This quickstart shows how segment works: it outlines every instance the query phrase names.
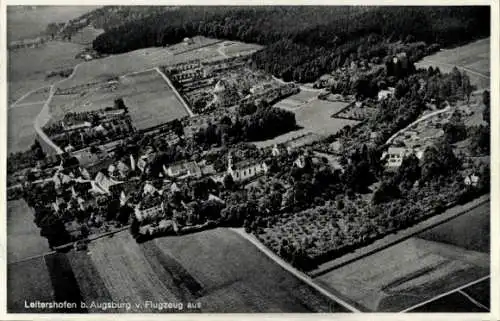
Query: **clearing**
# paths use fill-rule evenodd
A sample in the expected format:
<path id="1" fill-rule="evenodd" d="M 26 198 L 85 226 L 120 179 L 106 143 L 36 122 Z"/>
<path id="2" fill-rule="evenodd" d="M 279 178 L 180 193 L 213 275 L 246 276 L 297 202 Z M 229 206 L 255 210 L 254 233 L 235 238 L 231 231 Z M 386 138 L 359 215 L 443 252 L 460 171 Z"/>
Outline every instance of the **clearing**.
<path id="1" fill-rule="evenodd" d="M 10 263 L 29 258 L 30 257 L 43 254 L 50 251 L 49 245 L 46 239 L 40 236 L 40 231 L 34 222 L 34 215 L 33 211 L 24 200 L 7 201 L 7 262 Z"/>
<path id="2" fill-rule="evenodd" d="M 348 103 L 340 102 L 331 102 L 317 99 L 307 100 L 313 95 L 317 95 L 317 93 L 305 92 L 295 98 L 296 94 L 284 100 L 287 105 L 293 104 L 297 104 L 296 101 L 309 101 L 302 105 L 299 104 L 294 107 L 283 108 L 291 111 L 295 114 L 297 125 L 301 127 L 299 130 L 295 130 L 266 141 L 254 142 L 257 147 L 262 148 L 286 142 L 309 133 L 320 135 L 327 135 L 334 134 L 347 125 L 352 126 L 360 122 L 351 120 L 332 118 L 331 116 L 347 106 Z M 278 107 L 284 106 L 281 102 L 275 105 Z"/>
<path id="3" fill-rule="evenodd" d="M 486 38 L 455 48 L 447 50 L 442 50 L 430 56 L 423 58 L 420 62 L 416 63 L 416 67 L 423 68 L 428 68 L 429 66 L 438 67 L 443 72 L 450 72 L 455 65 L 462 71 L 466 71 L 470 78 L 472 84 L 477 86 L 478 89 L 485 88 L 489 88 L 490 84 L 490 38 Z"/>

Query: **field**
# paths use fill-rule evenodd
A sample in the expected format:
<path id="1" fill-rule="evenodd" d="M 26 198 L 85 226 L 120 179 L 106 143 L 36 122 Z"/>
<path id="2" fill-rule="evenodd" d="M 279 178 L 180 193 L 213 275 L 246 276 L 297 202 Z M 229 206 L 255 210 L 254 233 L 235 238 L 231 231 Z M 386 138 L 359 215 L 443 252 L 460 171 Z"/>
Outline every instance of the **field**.
<path id="1" fill-rule="evenodd" d="M 47 240 L 40 236 L 40 231 L 34 222 L 34 215 L 31 209 L 24 200 L 8 201 L 7 204 L 7 262 L 14 262 L 45 253 L 50 251 Z"/>
<path id="2" fill-rule="evenodd" d="M 468 250 L 490 253 L 490 206 L 489 202 L 486 206 L 479 207 L 472 211 L 445 223 L 419 234 L 419 237 L 427 240 L 446 243 L 456 246 L 462 247 Z"/>
<path id="3" fill-rule="evenodd" d="M 17 50 L 8 52 L 8 64 L 7 68 L 8 90 L 8 100 L 10 104 L 29 91 L 40 87 L 47 86 L 61 79 L 57 76 L 46 80 L 46 74 L 50 71 L 71 68 L 81 61 L 74 58 L 81 50 L 83 46 L 77 44 L 66 42 L 54 41 L 37 48 L 24 48 Z"/>
<path id="4" fill-rule="evenodd" d="M 321 284 L 330 287 L 372 311 L 385 312 L 393 312 L 400 311 L 445 292 L 489 274 L 489 256 L 482 253 L 464 250 L 458 247 L 416 238 L 411 238 L 390 248 L 381 251 L 366 258 L 339 268 L 316 279 Z"/>
<path id="5" fill-rule="evenodd" d="M 188 115 L 185 109 L 174 93 L 172 89 L 156 70 L 148 71 L 130 74 L 119 78 L 117 81 L 113 81 L 90 86 L 84 89 L 80 88 L 76 90 L 75 94 L 67 95 L 55 95 L 51 103 L 51 112 L 55 118 L 61 118 L 67 111 L 80 112 L 101 109 L 113 105 L 115 99 L 119 98 L 123 98 L 125 103 L 129 110 L 134 126 L 138 129 L 145 129 Z"/>
<path id="6" fill-rule="evenodd" d="M 7 273 L 6 277 L 7 281 L 7 312 L 12 313 L 48 313 L 56 311 L 42 309 L 31 309 L 27 310 L 24 306 L 25 300 L 28 302 L 37 300 L 47 302 L 54 299 L 51 281 L 49 273 L 43 256 L 22 262 L 7 264 Z"/>
<path id="7" fill-rule="evenodd" d="M 442 72 L 450 72 L 454 66 L 460 67 L 465 70 L 471 79 L 471 82 L 479 88 L 489 88 L 490 84 L 490 39 L 486 38 L 457 48 L 447 50 L 443 50 L 433 55 L 426 57 L 415 65 L 418 67 L 423 68 L 427 68 L 430 66 L 439 67 Z"/>
<path id="8" fill-rule="evenodd" d="M 309 133 L 313 133 L 319 135 L 327 135 L 335 133 L 347 125 L 351 126 L 358 123 L 358 121 L 331 118 L 331 115 L 337 112 L 346 106 L 348 103 L 338 102 L 331 102 L 315 99 L 303 105 L 290 109 L 294 113 L 296 118 L 297 124 L 301 129 L 281 135 L 269 140 L 254 143 L 257 147 L 262 148 L 286 142 L 292 139 Z M 279 104 L 275 105 L 280 108 Z"/>
<path id="9" fill-rule="evenodd" d="M 71 42 L 83 45 L 91 45 L 94 39 L 98 36 L 104 32 L 104 30 L 102 29 L 96 29 L 92 26 L 88 26 L 84 28 L 75 33 L 71 38 Z"/>
<path id="10" fill-rule="evenodd" d="M 246 43 L 231 41 L 225 41 L 222 46 L 221 45 L 220 50 L 225 54 L 229 56 L 235 56 L 239 54 L 244 54 L 262 49 L 262 46 L 255 44 Z"/>
<path id="11" fill-rule="evenodd" d="M 111 237 L 100 239 L 91 243 L 87 252 L 73 252 L 46 256 L 44 265 L 43 258 L 9 265 L 8 286 L 16 290 L 9 294 L 9 310 L 23 311 L 20 303 L 27 297 L 33 299 L 52 299 L 50 294 L 59 299 L 64 292 L 68 301 L 81 300 L 88 303 L 92 301 L 107 302 L 127 302 L 131 303 L 129 312 L 179 312 L 176 308 L 160 311 L 155 307 L 146 307 L 143 301 L 182 303 L 184 312 L 347 312 L 340 305 L 330 301 L 274 263 L 249 242 L 228 229 L 217 229 L 184 236 L 166 237 L 140 244 L 134 241 L 127 230 Z M 202 309 L 188 309 L 187 302 L 200 303 Z M 103 312 L 99 308 L 87 309 L 88 312 Z M 125 307 L 118 310 L 109 310 L 105 312 L 125 311 Z"/>
<path id="12" fill-rule="evenodd" d="M 36 104 L 22 105 L 18 105 L 14 108 L 8 109 L 8 118 L 7 125 L 8 129 L 7 134 L 7 149 L 8 153 L 23 151 L 29 148 L 34 142 L 35 136 L 35 132 L 33 124 L 34 120 L 39 113 L 43 106 L 43 103 L 34 103 Z"/>
<path id="13" fill-rule="evenodd" d="M 60 84 L 58 88 L 67 88 L 97 81 L 102 81 L 130 73 L 153 68 L 159 66 L 171 65 L 198 59 L 205 59 L 217 57 L 223 58 L 217 50 L 217 45 L 206 47 L 190 51 L 183 54 L 176 55 L 168 48 L 149 48 L 137 50 L 122 54 L 94 60 L 81 64 L 77 70 L 73 78 Z"/>
<path id="14" fill-rule="evenodd" d="M 301 92 L 286 98 L 277 103 L 275 106 L 276 107 L 282 108 L 287 110 L 292 111 L 299 108 L 303 105 L 307 103 L 316 99 L 318 95 L 318 93 L 309 91 L 301 91 Z"/>
<path id="15" fill-rule="evenodd" d="M 39 35 L 46 30 L 47 25 L 52 22 L 64 22 L 74 18 L 98 8 L 99 6 L 72 6 L 7 6 L 7 36 L 8 42 L 29 38 L 33 38 Z"/>

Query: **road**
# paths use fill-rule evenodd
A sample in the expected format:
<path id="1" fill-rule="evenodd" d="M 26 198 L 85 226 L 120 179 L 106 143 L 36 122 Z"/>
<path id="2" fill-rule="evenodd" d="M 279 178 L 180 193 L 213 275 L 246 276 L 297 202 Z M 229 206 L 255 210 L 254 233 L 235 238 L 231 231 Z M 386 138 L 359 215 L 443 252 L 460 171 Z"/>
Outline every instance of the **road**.
<path id="1" fill-rule="evenodd" d="M 182 97 L 175 88 L 168 77 L 157 67 L 153 68 L 156 70 L 167 83 L 171 88 L 178 99 L 182 104 L 190 117 L 194 117 L 195 115 L 189 107 L 188 105 Z"/>
<path id="2" fill-rule="evenodd" d="M 231 228 L 231 230 L 235 232 L 250 242 L 258 248 L 262 252 L 279 265 L 290 273 L 333 301 L 338 303 L 347 309 L 352 312 L 363 312 L 349 304 L 340 298 L 334 295 L 317 284 L 313 280 L 303 273 L 299 271 L 286 262 L 266 247 L 254 237 L 245 232 L 243 228 Z"/>
<path id="3" fill-rule="evenodd" d="M 477 306 L 483 309 L 489 310 L 489 309 L 468 295 L 463 292 L 462 290 L 469 287 L 473 285 L 481 282 L 490 278 L 490 276 L 486 276 L 471 282 L 449 291 L 441 294 L 435 297 L 408 308 L 399 312 L 402 313 L 409 312 L 439 299 L 447 296 L 454 293 L 459 293 L 464 296 L 470 301 Z"/>
<path id="4" fill-rule="evenodd" d="M 393 135 L 386 141 L 386 145 L 391 144 L 394 139 L 402 133 L 406 131 L 410 128 L 416 124 L 439 114 L 447 112 L 451 110 L 451 106 L 449 104 L 446 108 L 435 111 L 428 114 L 416 120 L 404 128 L 400 130 Z"/>

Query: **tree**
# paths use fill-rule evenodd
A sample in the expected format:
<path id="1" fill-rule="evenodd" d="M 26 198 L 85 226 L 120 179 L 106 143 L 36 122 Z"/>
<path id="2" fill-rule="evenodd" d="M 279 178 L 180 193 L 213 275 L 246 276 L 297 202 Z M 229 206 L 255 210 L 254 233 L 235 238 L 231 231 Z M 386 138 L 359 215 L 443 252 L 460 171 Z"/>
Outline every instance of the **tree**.
<path id="1" fill-rule="evenodd" d="M 372 198 L 372 203 L 375 205 L 391 201 L 400 197 L 401 193 L 398 187 L 395 183 L 394 181 L 383 181 L 380 186 L 375 192 Z"/>
<path id="2" fill-rule="evenodd" d="M 413 154 L 404 157 L 401 165 L 398 170 L 397 179 L 403 186 L 408 187 L 412 186 L 414 182 L 420 179 L 421 173 L 420 162 L 418 158 Z"/>
<path id="3" fill-rule="evenodd" d="M 224 184 L 225 189 L 230 190 L 232 190 L 234 188 L 235 184 L 234 180 L 231 174 L 226 174 L 223 181 L 223 186 Z"/>
<path id="4" fill-rule="evenodd" d="M 486 89 L 483 93 L 483 102 L 484 106 L 483 115 L 483 120 L 489 124 L 490 124 L 490 92 L 487 90 Z"/>

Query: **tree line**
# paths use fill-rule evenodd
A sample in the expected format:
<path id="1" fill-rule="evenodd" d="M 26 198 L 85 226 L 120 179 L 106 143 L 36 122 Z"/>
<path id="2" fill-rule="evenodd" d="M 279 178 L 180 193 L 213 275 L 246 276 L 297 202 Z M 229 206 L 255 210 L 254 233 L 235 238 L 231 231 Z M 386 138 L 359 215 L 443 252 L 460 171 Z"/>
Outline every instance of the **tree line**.
<path id="1" fill-rule="evenodd" d="M 285 79 L 303 82 L 315 81 L 320 75 L 358 59 L 386 58 L 395 42 L 410 43 L 424 42 L 427 46 L 420 53 L 411 55 L 413 62 L 436 48 L 435 43 L 444 46 L 454 46 L 480 38 L 489 36 L 490 9 L 486 6 L 462 7 L 316 7 L 279 6 L 272 7 L 184 7 L 141 15 L 137 14 L 138 19 L 132 19 L 110 28 L 94 40 L 93 46 L 98 52 L 112 54 L 125 52 L 146 47 L 170 45 L 179 42 L 185 37 L 197 35 L 262 44 L 267 47 L 253 55 L 255 66 Z M 108 11 L 110 21 L 115 11 Z M 151 10 L 147 7 L 142 10 Z"/>

